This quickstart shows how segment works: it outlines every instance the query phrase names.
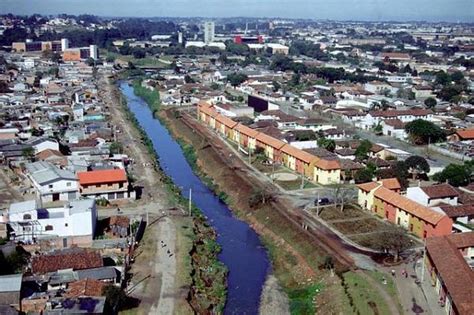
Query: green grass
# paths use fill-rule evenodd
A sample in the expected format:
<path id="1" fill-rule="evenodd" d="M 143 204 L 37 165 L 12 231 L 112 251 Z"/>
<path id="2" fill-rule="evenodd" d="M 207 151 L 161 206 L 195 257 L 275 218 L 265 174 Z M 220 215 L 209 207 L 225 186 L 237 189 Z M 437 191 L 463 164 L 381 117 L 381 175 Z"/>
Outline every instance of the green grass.
<path id="1" fill-rule="evenodd" d="M 322 284 L 313 284 L 301 289 L 288 290 L 287 294 L 290 300 L 290 310 L 291 314 L 299 315 L 302 314 L 315 314 L 316 310 L 314 300 L 315 296 L 320 292 L 322 288 Z"/>
<path id="2" fill-rule="evenodd" d="M 361 275 L 354 272 L 348 272 L 343 274 L 344 284 L 345 285 L 347 294 L 350 296 L 350 301 L 353 308 L 354 313 L 365 314 L 375 314 L 374 310 L 369 303 L 374 303 L 377 310 L 378 314 L 390 314 L 390 311 L 383 298 L 379 293 L 377 289 L 373 288 L 369 282 Z"/>
<path id="3" fill-rule="evenodd" d="M 154 116 L 157 114 L 161 107 L 160 95 L 158 91 L 156 90 L 151 90 L 142 86 L 141 84 L 141 80 L 134 80 L 133 82 L 133 86 L 134 92 L 137 96 L 141 97 L 149 106 Z"/>
<path id="4" fill-rule="evenodd" d="M 397 300 L 397 305 L 400 311 L 402 311 L 402 307 L 400 303 L 398 290 L 397 289 L 396 285 L 391 276 L 385 273 L 377 271 L 368 271 L 367 274 L 368 274 L 378 282 L 382 284 L 390 296 Z M 386 285 L 382 283 L 385 278 L 387 282 L 387 284 Z"/>

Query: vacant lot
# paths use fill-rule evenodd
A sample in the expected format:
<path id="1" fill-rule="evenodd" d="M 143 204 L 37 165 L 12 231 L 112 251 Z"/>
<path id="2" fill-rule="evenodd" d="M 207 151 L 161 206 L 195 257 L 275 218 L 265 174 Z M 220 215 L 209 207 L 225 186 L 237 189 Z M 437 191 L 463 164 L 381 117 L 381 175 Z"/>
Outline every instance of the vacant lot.
<path id="1" fill-rule="evenodd" d="M 334 220 L 347 219 L 361 217 L 365 217 L 369 214 L 357 208 L 350 206 L 346 206 L 343 211 L 340 211 L 339 206 L 338 208 L 332 207 L 326 207 L 321 211 L 320 216 L 323 220 L 328 221 Z"/>
<path id="2" fill-rule="evenodd" d="M 330 223 L 337 229 L 341 232 L 347 235 L 351 235 L 356 234 L 373 232 L 386 230 L 387 226 L 388 225 L 374 218 L 364 218 L 345 222 Z"/>

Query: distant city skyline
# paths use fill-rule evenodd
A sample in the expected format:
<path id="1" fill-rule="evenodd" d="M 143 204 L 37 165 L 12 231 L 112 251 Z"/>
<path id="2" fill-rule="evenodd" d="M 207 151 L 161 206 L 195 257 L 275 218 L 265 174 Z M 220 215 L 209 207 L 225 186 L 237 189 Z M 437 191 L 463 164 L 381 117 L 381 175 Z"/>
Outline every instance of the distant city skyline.
<path id="1" fill-rule="evenodd" d="M 239 17 L 270 17 L 316 19 L 375 21 L 421 21 L 474 22 L 474 0 L 468 0 L 338 0 L 228 0 L 224 1 L 214 0 L 176 0 L 171 2 L 160 0 L 43 0 L 39 1 L 23 0 L 0 0 L 0 12 L 18 14 L 59 14 L 63 13 L 72 14 L 92 14 L 102 16 L 144 17 Z"/>

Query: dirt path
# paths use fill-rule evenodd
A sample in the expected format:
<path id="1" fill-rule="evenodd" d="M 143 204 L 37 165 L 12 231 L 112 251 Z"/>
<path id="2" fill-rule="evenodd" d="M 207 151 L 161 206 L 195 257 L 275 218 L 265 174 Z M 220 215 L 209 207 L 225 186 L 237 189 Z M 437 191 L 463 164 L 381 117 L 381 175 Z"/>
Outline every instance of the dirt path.
<path id="1" fill-rule="evenodd" d="M 386 304 L 389 308 L 391 314 L 394 315 L 399 315 L 400 313 L 396 303 L 395 303 L 393 298 L 389 295 L 383 286 L 371 277 L 363 272 L 363 271 L 358 270 L 356 272 L 362 275 L 373 287 L 377 288 L 377 290 L 384 300 Z"/>
<path id="2" fill-rule="evenodd" d="M 127 119 L 124 113 L 121 109 L 121 105 L 122 97 L 120 93 L 112 83 L 109 78 L 101 77 L 100 82 L 101 94 L 110 111 L 112 123 L 119 132 L 117 134 L 117 140 L 122 143 L 127 154 L 132 158 L 134 162 L 131 167 L 132 172 L 138 180 L 144 187 L 144 192 L 143 197 L 145 198 L 157 193 L 156 186 L 159 182 L 156 172 L 152 171 L 151 166 L 155 163 L 150 157 L 144 146 L 137 140 L 141 138 L 135 128 Z"/>
<path id="3" fill-rule="evenodd" d="M 154 315 L 159 314 L 173 314 L 175 299 L 175 294 L 176 258 L 175 254 L 176 250 L 176 228 L 174 223 L 170 218 L 166 218 L 159 222 L 157 228 L 155 228 L 157 243 L 156 242 L 157 249 L 154 261 L 150 261 L 150 264 L 154 264 L 154 270 L 160 279 L 161 283 L 158 302 L 153 305 L 149 313 Z"/>
<path id="4" fill-rule="evenodd" d="M 283 291 L 274 275 L 269 275 L 266 281 L 262 292 L 259 313 L 259 315 L 277 315 L 290 314 L 289 305 L 289 301 L 287 295 Z"/>

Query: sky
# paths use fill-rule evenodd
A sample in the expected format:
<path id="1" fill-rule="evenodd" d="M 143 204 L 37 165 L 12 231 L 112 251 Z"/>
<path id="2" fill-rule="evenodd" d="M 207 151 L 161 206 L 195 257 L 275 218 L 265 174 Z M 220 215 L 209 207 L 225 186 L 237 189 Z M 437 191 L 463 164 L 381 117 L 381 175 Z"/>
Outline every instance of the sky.
<path id="1" fill-rule="evenodd" d="M 39 13 L 44 14 L 81 14 L 85 13 L 103 16 L 167 17 L 234 17 L 238 16 L 253 17 L 312 18 L 317 19 L 352 20 L 373 21 L 388 20 L 405 21 L 414 20 L 464 22 L 474 22 L 474 0 L 0 0 L 0 13 L 29 14 Z"/>

